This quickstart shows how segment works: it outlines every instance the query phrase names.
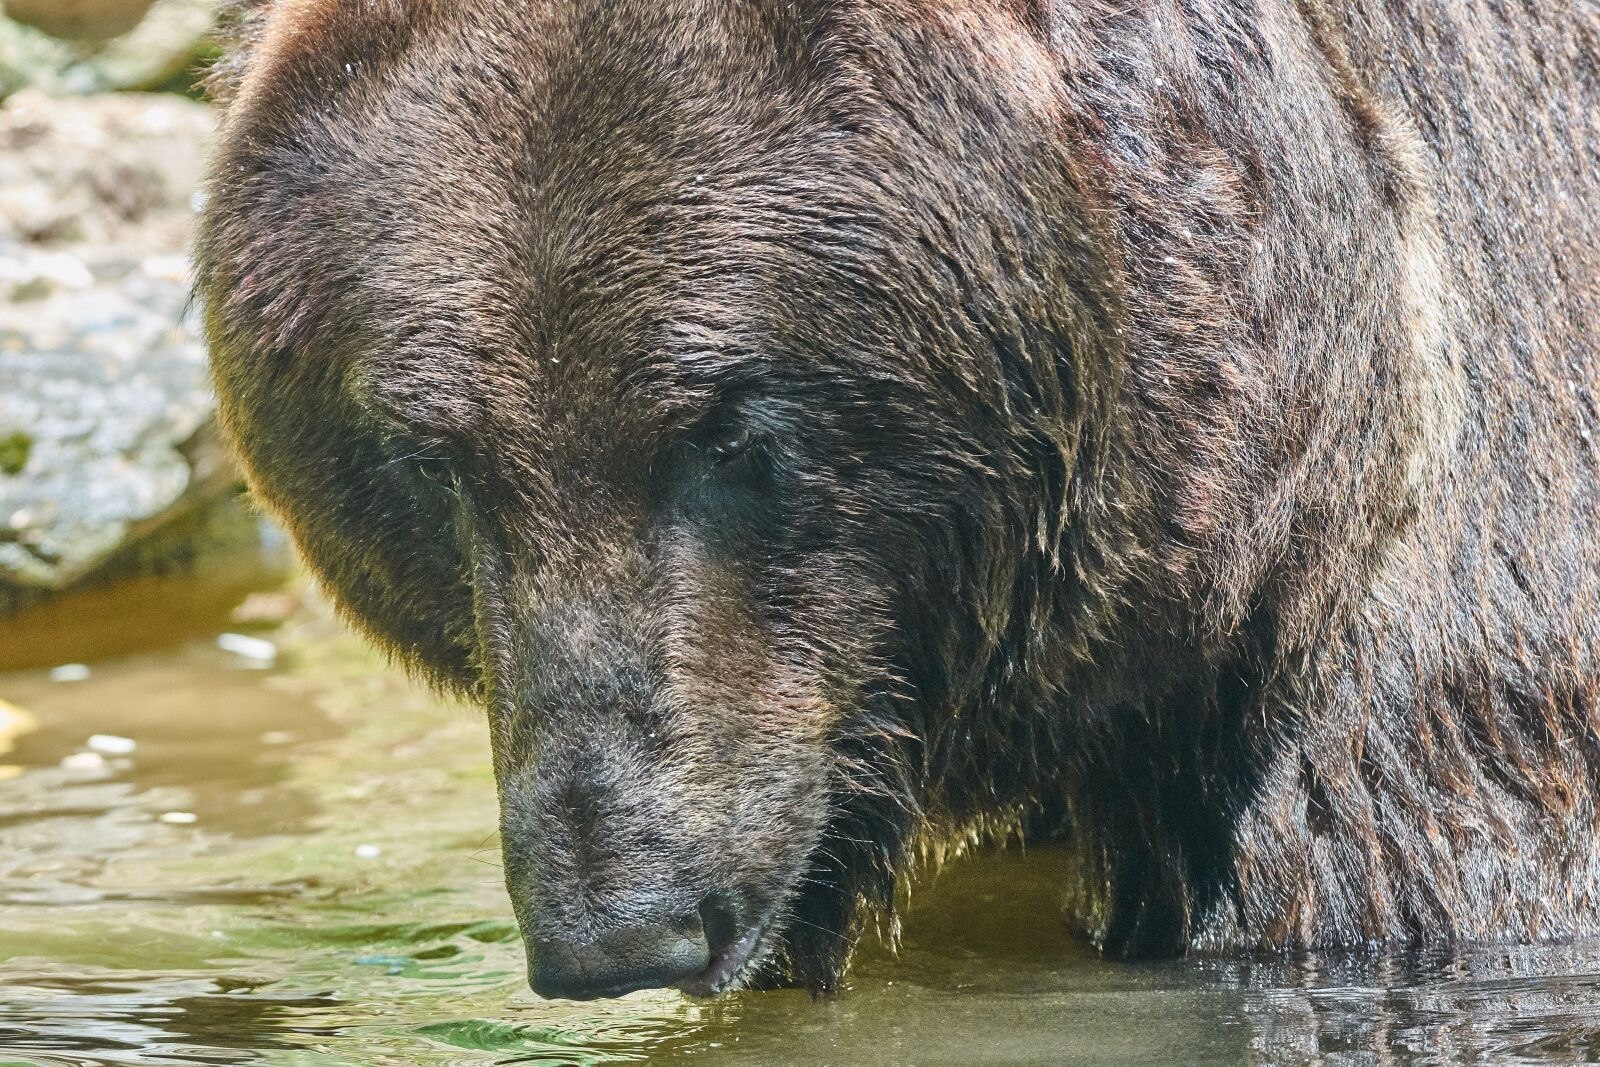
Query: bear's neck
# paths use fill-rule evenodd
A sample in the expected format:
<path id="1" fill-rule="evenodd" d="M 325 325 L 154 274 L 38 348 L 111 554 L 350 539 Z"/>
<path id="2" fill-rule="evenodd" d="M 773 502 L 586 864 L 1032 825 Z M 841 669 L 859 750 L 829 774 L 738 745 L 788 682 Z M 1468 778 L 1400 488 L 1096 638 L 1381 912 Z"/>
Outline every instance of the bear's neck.
<path id="1" fill-rule="evenodd" d="M 1278 950 L 1441 940 L 1531 940 L 1592 934 L 1600 890 L 1596 782 L 1600 780 L 1600 667 L 1578 636 L 1581 595 L 1566 609 L 1552 601 L 1537 613 L 1504 601 L 1538 589 L 1504 552 L 1478 553 L 1456 545 L 1454 551 L 1408 553 L 1402 566 L 1388 568 L 1337 628 L 1302 652 L 1245 656 L 1160 701 L 1108 708 L 1063 756 L 1061 831 L 1077 859 L 1078 878 L 1069 893 L 1072 918 L 1109 953 L 1136 956 L 1242 949 Z"/>

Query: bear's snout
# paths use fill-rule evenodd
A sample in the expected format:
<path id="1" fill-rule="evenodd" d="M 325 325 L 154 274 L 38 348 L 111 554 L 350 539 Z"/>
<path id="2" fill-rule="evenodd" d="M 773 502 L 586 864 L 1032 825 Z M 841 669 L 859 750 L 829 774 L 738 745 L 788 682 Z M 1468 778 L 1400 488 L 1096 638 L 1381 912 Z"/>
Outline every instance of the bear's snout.
<path id="1" fill-rule="evenodd" d="M 544 997 L 582 1000 L 619 996 L 636 990 L 669 986 L 706 970 L 712 955 L 699 913 L 667 922 L 642 924 L 611 930 L 583 944 L 555 938 L 535 938 L 531 946 L 530 979 L 534 991 Z"/>
<path id="2" fill-rule="evenodd" d="M 771 902 L 735 870 L 738 851 L 727 848 L 726 799 L 703 796 L 659 758 L 649 761 L 617 734 L 600 744 L 547 735 L 540 754 L 502 785 L 502 831 L 507 880 L 528 949 L 530 983 L 540 996 L 582 1000 L 619 996 L 641 989 L 674 986 L 693 995 L 715 995 L 732 985 L 756 959 Z"/>
<path id="3" fill-rule="evenodd" d="M 708 893 L 694 912 L 665 922 L 644 921 L 612 928 L 595 937 L 532 936 L 528 939 L 530 985 L 542 997 L 582 1000 L 616 997 L 642 989 L 675 987 L 694 996 L 712 996 L 724 991 L 755 957 L 765 935 L 765 924 L 743 925 L 722 893 Z"/>

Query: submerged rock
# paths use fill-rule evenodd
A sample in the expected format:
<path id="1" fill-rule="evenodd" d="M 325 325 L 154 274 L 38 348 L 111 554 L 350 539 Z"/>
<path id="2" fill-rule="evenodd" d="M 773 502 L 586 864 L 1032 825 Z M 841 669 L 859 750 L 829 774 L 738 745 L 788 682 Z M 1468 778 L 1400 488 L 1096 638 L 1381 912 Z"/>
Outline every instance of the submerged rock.
<path id="1" fill-rule="evenodd" d="M 286 563 L 281 543 L 261 537 L 258 519 L 236 501 L 237 475 L 216 438 L 204 349 L 190 308 L 186 251 L 212 113 L 199 104 L 167 96 L 61 99 L 27 91 L 0 105 L 0 618 L 93 583 L 159 574 L 167 578 L 201 570 L 214 577 L 248 571 L 259 586 L 264 558 L 277 570 Z"/>

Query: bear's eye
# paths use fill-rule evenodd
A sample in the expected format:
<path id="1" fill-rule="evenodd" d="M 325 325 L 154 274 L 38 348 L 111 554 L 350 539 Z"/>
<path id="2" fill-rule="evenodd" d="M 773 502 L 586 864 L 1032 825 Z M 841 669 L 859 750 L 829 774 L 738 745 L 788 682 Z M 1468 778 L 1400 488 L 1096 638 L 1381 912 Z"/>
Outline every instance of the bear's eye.
<path id="1" fill-rule="evenodd" d="M 448 460 L 436 457 L 424 457 L 416 465 L 416 472 L 422 479 L 436 487 L 452 492 L 459 488 L 460 480 L 454 465 Z"/>
<path id="2" fill-rule="evenodd" d="M 736 427 L 722 433 L 709 444 L 707 451 L 716 462 L 725 462 L 738 456 L 747 451 L 755 440 L 755 433 L 748 427 Z"/>

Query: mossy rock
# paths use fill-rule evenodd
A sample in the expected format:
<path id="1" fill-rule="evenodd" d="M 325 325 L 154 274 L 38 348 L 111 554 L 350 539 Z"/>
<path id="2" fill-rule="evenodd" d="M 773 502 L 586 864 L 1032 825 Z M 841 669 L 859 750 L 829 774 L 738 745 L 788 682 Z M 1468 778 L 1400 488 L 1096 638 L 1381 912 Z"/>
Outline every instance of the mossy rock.
<path id="1" fill-rule="evenodd" d="M 5 434 L 0 434 L 0 475 L 17 476 L 25 470 L 32 451 L 33 439 L 31 434 L 20 430 Z"/>

